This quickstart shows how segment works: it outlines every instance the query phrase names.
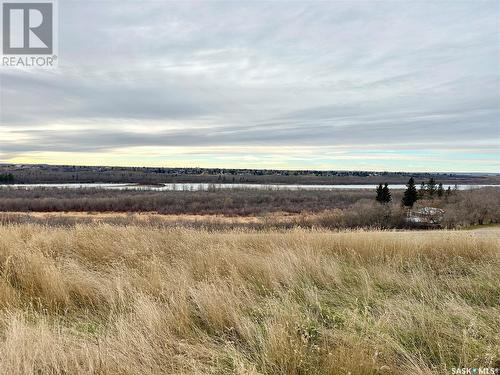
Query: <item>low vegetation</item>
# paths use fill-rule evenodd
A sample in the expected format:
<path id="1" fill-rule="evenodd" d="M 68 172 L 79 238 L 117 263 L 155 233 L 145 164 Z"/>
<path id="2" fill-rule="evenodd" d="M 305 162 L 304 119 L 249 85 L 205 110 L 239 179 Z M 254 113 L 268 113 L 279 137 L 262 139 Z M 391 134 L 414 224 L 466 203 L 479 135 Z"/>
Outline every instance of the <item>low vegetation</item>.
<path id="1" fill-rule="evenodd" d="M 403 191 L 393 190 L 389 193 L 392 201 L 381 204 L 376 202 L 375 190 L 300 190 L 214 189 L 210 191 L 127 191 L 95 189 L 18 189 L 2 188 L 0 192 L 0 223 L 35 223 L 57 225 L 73 225 L 79 222 L 92 222 L 92 218 L 72 218 L 62 212 L 133 213 L 155 213 L 171 215 L 196 215 L 201 218 L 195 223 L 180 219 L 175 223 L 167 222 L 160 216 L 149 215 L 148 224 L 159 226 L 186 225 L 210 229 L 231 228 L 245 228 L 262 229 L 266 228 L 315 227 L 334 229 L 361 228 L 422 228 L 422 226 L 407 221 L 408 209 L 401 204 Z M 446 228 L 459 228 L 475 225 L 500 223 L 500 188 L 491 187 L 464 191 L 458 191 L 440 196 L 422 196 L 413 206 L 414 211 L 426 207 L 436 207 L 445 211 L 440 226 Z M 135 220 L 133 215 L 126 217 L 118 216 L 114 218 L 107 217 L 105 221 L 114 224 L 144 224 L 144 220 Z M 256 217 L 259 220 L 233 221 L 229 226 L 226 220 L 211 219 L 206 215 Z M 26 215 L 30 212 L 56 212 L 62 215 L 41 218 Z"/>
<path id="2" fill-rule="evenodd" d="M 296 213 L 301 212 L 317 212 L 337 208 L 345 208 L 362 199 L 371 199 L 373 195 L 372 190 L 300 190 L 296 191 L 283 189 L 220 189 L 214 188 L 208 191 L 156 191 L 85 189 L 69 189 L 47 188 L 25 189 L 0 188 L 0 211 L 28 211 L 47 212 L 70 211 L 86 212 L 90 211 L 99 212 L 157 212 L 163 214 L 213 214 L 236 215 L 253 215 L 279 211 Z"/>
<path id="3" fill-rule="evenodd" d="M 33 225 L 0 226 L 0 374 L 207 374 L 449 374 L 452 367 L 489 367 L 500 355 L 500 286 L 500 254 L 498 238 L 477 236 L 469 232 L 330 232 L 299 229 L 288 231 L 238 231 L 210 232 L 186 229 L 158 229 L 130 226 L 82 225 L 71 228 L 52 228 Z"/>

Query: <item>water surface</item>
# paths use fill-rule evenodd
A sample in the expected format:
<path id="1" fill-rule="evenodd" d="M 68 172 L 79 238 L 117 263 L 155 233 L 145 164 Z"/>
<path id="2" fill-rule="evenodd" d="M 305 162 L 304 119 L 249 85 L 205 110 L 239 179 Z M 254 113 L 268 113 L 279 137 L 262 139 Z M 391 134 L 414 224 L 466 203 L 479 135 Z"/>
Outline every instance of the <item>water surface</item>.
<path id="1" fill-rule="evenodd" d="M 31 189 L 43 187 L 48 188 L 75 189 L 87 189 L 92 188 L 112 190 L 135 190 L 158 191 L 204 191 L 216 189 L 249 189 L 272 190 L 317 190 L 368 189 L 372 190 L 376 188 L 376 185 L 357 184 L 339 185 L 303 185 L 281 184 L 255 184 L 237 183 L 233 184 L 225 183 L 169 183 L 158 185 L 145 185 L 130 183 L 59 183 L 57 184 L 18 184 L 0 185 L 2 188 L 25 189 Z M 484 187 L 500 187 L 500 185 L 457 184 L 458 190 L 466 190 Z M 407 185 L 401 184 L 393 184 L 388 186 L 392 189 L 405 189 Z M 443 185 L 444 189 L 450 187 L 453 189 L 456 185 Z"/>

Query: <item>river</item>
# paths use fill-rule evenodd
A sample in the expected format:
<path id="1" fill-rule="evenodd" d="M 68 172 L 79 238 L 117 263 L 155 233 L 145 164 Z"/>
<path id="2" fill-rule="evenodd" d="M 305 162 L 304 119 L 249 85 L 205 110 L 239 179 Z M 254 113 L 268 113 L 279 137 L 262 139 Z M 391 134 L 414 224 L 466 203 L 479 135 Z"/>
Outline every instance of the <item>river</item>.
<path id="1" fill-rule="evenodd" d="M 233 184 L 201 183 L 169 183 L 158 185 L 145 185 L 129 183 L 64 183 L 60 184 L 18 184 L 0 185 L 0 188 L 23 189 L 46 188 L 77 189 L 88 189 L 92 188 L 114 190 L 135 190 L 158 191 L 194 191 L 220 189 L 256 189 L 279 190 L 325 190 L 348 189 L 376 189 L 375 185 L 358 184 L 340 185 L 302 185 L 280 184 L 253 184 L 237 183 Z M 461 184 L 457 186 L 459 190 L 465 190 L 486 187 L 500 187 L 500 185 L 487 185 Z M 401 184 L 393 184 L 388 186 L 392 189 L 405 189 L 407 185 Z M 445 190 L 449 186 L 453 189 L 455 185 L 443 185 Z"/>

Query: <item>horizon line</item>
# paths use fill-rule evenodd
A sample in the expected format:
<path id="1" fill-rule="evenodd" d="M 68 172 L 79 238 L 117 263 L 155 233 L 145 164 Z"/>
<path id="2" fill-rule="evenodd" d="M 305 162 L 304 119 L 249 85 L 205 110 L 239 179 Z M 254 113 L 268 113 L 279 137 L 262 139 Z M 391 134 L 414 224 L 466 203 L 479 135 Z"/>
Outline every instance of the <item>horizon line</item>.
<path id="1" fill-rule="evenodd" d="M 0 166 L 14 165 L 19 166 L 48 166 L 71 167 L 96 167 L 119 168 L 145 168 L 152 169 L 157 168 L 180 169 L 199 169 L 244 170 L 271 171 L 299 171 L 322 172 L 356 172 L 379 173 L 402 173 L 409 174 L 413 173 L 418 174 L 466 174 L 489 175 L 500 175 L 500 172 L 459 171 L 415 171 L 393 170 L 373 170 L 351 169 L 297 169 L 263 168 L 247 168 L 225 167 L 211 167 L 189 166 L 178 167 L 170 166 L 141 166 L 137 165 L 133 166 L 97 164 L 61 164 L 39 163 L 8 163 L 0 162 Z"/>

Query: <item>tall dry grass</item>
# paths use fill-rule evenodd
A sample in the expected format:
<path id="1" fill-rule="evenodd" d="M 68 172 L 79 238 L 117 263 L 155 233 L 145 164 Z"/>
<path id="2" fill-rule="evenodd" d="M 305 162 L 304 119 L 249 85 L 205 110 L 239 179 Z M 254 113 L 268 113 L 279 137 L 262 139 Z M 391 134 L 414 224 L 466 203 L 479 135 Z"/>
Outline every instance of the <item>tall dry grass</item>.
<path id="1" fill-rule="evenodd" d="M 130 226 L 80 225 L 70 228 L 51 228 L 33 225 L 0 226 L 0 373 L 5 374 L 339 374 L 449 374 L 451 367 L 490 367 L 500 356 L 500 245 L 497 237 L 481 237 L 469 232 L 332 232 L 303 230 L 254 232 L 250 231 L 211 232 L 189 229 L 158 229 Z"/>

